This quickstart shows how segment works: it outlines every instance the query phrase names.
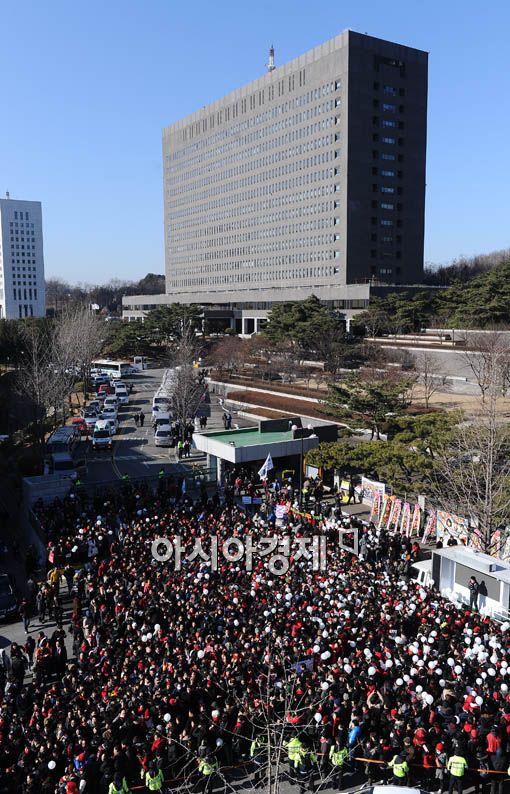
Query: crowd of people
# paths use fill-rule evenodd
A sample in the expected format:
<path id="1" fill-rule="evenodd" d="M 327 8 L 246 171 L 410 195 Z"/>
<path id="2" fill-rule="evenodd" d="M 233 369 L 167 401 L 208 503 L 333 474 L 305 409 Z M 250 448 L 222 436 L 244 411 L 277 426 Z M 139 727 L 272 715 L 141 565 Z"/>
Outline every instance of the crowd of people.
<path id="1" fill-rule="evenodd" d="M 37 505 L 37 515 L 48 536 L 47 582 L 31 584 L 34 612 L 24 647 L 14 644 L 3 656 L 0 715 L 0 792 L 31 794 L 113 793 L 135 788 L 151 792 L 186 785 L 229 791 L 241 774 L 265 790 L 268 774 L 286 776 L 304 792 L 348 785 L 348 775 L 364 775 L 370 781 L 409 782 L 431 791 L 462 790 L 467 780 L 501 794 L 508 763 L 510 711 L 507 676 L 508 632 L 474 610 L 462 609 L 409 579 L 409 562 L 420 553 L 418 542 L 361 525 L 359 558 L 338 545 L 338 529 L 351 526 L 334 507 L 312 524 L 300 512 L 276 510 L 278 506 L 292 507 L 296 493 L 272 490 L 265 512 L 248 516 L 237 503 L 235 479 L 226 491 L 192 501 L 176 481 L 165 479 L 154 494 L 147 486 L 128 484 L 117 495 L 91 498 L 77 492 L 51 505 Z M 310 556 L 296 553 L 296 542 L 319 534 L 327 540 L 327 565 L 317 571 Z M 155 559 L 153 542 L 159 537 L 182 542 L 181 564 Z M 288 558 L 288 566 L 274 573 L 260 544 L 274 538 L 274 552 Z M 215 562 L 210 538 L 228 545 Z M 247 551 L 244 558 L 229 552 L 231 539 Z M 62 598 L 71 600 L 70 619 L 62 620 Z"/>

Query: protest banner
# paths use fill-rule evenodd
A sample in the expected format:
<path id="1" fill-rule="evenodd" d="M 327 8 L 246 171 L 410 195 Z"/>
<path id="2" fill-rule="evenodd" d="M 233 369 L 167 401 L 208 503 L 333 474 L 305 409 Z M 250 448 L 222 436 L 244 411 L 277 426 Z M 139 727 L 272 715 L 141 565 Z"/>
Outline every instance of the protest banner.
<path id="1" fill-rule="evenodd" d="M 437 510 L 436 513 L 436 535 L 438 540 L 448 539 L 449 536 L 459 540 L 467 537 L 468 521 L 465 517 L 461 517 L 445 511 Z"/>
<path id="2" fill-rule="evenodd" d="M 386 487 L 384 483 L 371 480 L 363 476 L 361 480 L 362 496 L 362 501 L 369 504 L 373 504 L 375 493 L 379 493 L 381 498 L 386 492 Z"/>

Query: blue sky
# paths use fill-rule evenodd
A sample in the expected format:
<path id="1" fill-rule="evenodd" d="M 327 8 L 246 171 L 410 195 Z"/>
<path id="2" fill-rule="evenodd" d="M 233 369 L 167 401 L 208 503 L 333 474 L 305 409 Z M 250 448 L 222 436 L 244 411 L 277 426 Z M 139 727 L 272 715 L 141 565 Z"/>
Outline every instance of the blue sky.
<path id="1" fill-rule="evenodd" d="M 46 273 L 74 282 L 100 283 L 113 278 L 137 279 L 149 272 L 164 272 L 161 140 L 161 128 L 263 73 L 269 44 L 274 43 L 278 65 L 348 28 L 430 51 L 426 239 L 426 260 L 442 264 L 461 254 L 481 253 L 510 246 L 510 151 L 509 140 L 510 101 L 507 35 L 510 24 L 510 5 L 502 0 L 484 3 L 445 1 L 320 0 L 196 1 L 187 4 L 176 0 L 91 0 L 84 2 L 26 0 L 23 4 L 1 4 L 2 45 L 0 51 L 3 97 L 0 131 L 0 195 L 9 190 L 12 197 L 43 201 Z"/>

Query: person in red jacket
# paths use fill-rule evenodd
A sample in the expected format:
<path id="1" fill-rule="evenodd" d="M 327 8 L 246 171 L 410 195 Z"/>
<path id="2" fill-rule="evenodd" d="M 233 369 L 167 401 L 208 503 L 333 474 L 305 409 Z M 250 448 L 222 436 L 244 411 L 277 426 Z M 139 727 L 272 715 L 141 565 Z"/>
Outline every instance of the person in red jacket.
<path id="1" fill-rule="evenodd" d="M 495 754 L 498 749 L 501 748 L 502 743 L 501 738 L 499 734 L 499 730 L 497 726 L 493 726 L 490 732 L 487 736 L 487 751 L 490 755 Z"/>

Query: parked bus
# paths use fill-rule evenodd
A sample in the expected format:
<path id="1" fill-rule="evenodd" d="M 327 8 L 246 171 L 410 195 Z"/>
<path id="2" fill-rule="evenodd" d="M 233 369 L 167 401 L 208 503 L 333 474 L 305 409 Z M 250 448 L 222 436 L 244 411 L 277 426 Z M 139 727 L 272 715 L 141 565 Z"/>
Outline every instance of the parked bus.
<path id="1" fill-rule="evenodd" d="M 105 360 L 97 360 L 92 362 L 91 366 L 92 370 L 95 370 L 99 372 L 105 373 L 115 379 L 120 379 L 134 373 L 134 368 L 129 361 L 118 361 L 103 359 Z"/>
<path id="2" fill-rule="evenodd" d="M 45 453 L 47 456 L 55 453 L 67 453 L 71 456 L 74 452 L 75 448 L 80 440 L 81 434 L 79 428 L 75 425 L 67 425 L 58 428 L 50 434 L 45 443 Z"/>

